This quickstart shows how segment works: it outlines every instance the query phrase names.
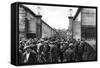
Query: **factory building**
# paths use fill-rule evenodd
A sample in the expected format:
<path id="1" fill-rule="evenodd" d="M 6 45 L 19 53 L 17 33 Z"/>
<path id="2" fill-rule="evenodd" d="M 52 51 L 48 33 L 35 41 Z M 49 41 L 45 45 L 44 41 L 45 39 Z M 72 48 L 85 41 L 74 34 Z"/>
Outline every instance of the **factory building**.
<path id="1" fill-rule="evenodd" d="M 75 40 L 81 39 L 79 40 L 86 39 L 84 40 L 88 43 L 96 50 L 96 39 L 97 35 L 96 37 L 97 33 L 96 20 L 96 8 L 78 8 L 78 9 L 74 17 L 70 18 L 69 19 L 69 24 L 70 22 L 69 26 L 71 26 L 69 29 L 71 28 L 72 30 L 69 31 L 72 33 L 71 36 L 72 39 L 77 39 Z"/>
<path id="2" fill-rule="evenodd" d="M 88 39 L 96 39 L 96 8 L 78 8 L 77 12 L 76 12 L 75 16 L 72 16 L 74 17 L 69 16 L 69 28 L 68 29 L 71 34 L 71 38 L 73 38 L 77 40 L 78 39 L 83 39 L 81 38 Z"/>
<path id="3" fill-rule="evenodd" d="M 26 6 L 20 5 L 19 6 L 19 39 L 26 38 L 40 38 L 49 37 L 47 38 L 52 37 L 58 34 L 57 33 L 57 32 L 45 22 L 41 19 L 42 16 L 41 15 L 37 15 L 28 8 Z"/>

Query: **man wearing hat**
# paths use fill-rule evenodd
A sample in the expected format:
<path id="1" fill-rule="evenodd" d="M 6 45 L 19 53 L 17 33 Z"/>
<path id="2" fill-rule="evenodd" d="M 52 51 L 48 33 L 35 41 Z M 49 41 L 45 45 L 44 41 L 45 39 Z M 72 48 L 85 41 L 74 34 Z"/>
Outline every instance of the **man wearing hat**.
<path id="1" fill-rule="evenodd" d="M 25 46 L 24 50 L 25 48 L 25 53 L 23 54 L 24 56 L 24 63 L 29 64 L 33 64 L 37 62 L 36 54 L 32 52 L 32 48 L 31 50 L 30 46 Z"/>
<path id="2" fill-rule="evenodd" d="M 71 44 L 70 42 L 69 47 L 64 53 L 64 62 L 67 62 L 65 61 L 70 62 L 71 62 L 75 60 L 75 54 L 73 49 L 74 47 L 72 42 Z"/>
<path id="3" fill-rule="evenodd" d="M 59 56 L 58 52 L 59 52 L 56 44 L 55 43 L 54 41 L 53 43 L 53 47 L 50 49 L 51 53 L 52 62 L 58 62 L 58 57 L 59 59 L 58 55 Z"/>
<path id="4" fill-rule="evenodd" d="M 45 41 L 43 45 L 43 54 L 42 54 L 45 62 L 47 62 L 47 63 L 51 61 L 49 61 L 50 51 L 50 47 L 48 43 L 48 41 Z"/>
<path id="5" fill-rule="evenodd" d="M 41 39 L 39 41 L 38 39 L 37 48 L 37 54 L 38 52 L 37 59 L 38 63 L 42 63 L 43 61 L 41 59 L 41 54 L 43 50 L 43 45 L 44 41 L 45 40 Z"/>

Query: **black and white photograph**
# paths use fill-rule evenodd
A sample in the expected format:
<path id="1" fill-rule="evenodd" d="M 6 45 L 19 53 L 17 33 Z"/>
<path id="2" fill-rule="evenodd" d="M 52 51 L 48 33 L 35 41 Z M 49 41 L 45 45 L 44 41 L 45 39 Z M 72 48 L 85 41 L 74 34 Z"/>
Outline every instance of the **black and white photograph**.
<path id="1" fill-rule="evenodd" d="M 46 4 L 37 4 L 19 3 L 17 9 L 16 8 L 17 16 L 17 27 L 16 25 L 17 31 L 16 29 L 17 36 L 16 34 L 17 39 L 17 43 L 16 48 L 17 46 L 16 52 L 18 65 L 29 65 L 46 64 L 65 63 L 83 62 L 92 61 L 97 61 L 97 7 L 85 6 L 62 5 Z"/>

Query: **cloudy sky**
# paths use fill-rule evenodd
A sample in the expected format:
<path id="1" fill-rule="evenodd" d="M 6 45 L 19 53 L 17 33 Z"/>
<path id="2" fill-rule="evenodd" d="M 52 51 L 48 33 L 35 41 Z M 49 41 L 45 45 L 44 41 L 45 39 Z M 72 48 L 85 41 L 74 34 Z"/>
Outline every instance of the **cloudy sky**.
<path id="1" fill-rule="evenodd" d="M 32 5 L 23 5 L 25 6 L 32 10 L 35 14 L 38 14 L 38 11 L 40 11 L 41 16 L 42 14 L 42 19 L 49 25 L 53 28 L 60 29 L 68 29 L 69 24 L 69 20 L 68 17 L 70 13 L 69 14 L 69 9 L 70 9 L 74 10 L 72 12 L 72 16 L 74 16 L 78 8 L 69 7 L 65 7 L 51 6 L 46 6 Z M 38 7 L 40 7 L 40 10 L 38 10 L 37 6 Z"/>

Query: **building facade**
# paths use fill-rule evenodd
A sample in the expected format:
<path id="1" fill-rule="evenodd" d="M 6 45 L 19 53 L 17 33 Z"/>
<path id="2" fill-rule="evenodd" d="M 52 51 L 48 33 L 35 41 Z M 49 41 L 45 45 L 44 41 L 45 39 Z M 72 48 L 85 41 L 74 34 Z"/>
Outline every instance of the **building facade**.
<path id="1" fill-rule="evenodd" d="M 86 39 L 96 39 L 96 9 L 90 8 L 92 9 L 88 8 L 83 8 L 81 12 L 82 12 L 82 37 L 84 37 Z"/>
<path id="2" fill-rule="evenodd" d="M 72 38 L 77 40 L 80 39 L 80 40 L 85 39 L 86 42 L 89 43 L 96 51 L 96 36 L 97 34 L 96 30 L 97 32 L 96 21 L 96 8 L 79 8 L 76 13 L 77 14 L 73 17 L 72 28 Z"/>
<path id="3" fill-rule="evenodd" d="M 81 38 L 88 39 L 96 39 L 96 9 L 94 8 L 79 8 L 76 13 L 77 14 L 73 17 L 72 28 L 72 35 L 74 39 L 83 39 Z"/>

